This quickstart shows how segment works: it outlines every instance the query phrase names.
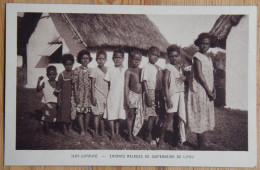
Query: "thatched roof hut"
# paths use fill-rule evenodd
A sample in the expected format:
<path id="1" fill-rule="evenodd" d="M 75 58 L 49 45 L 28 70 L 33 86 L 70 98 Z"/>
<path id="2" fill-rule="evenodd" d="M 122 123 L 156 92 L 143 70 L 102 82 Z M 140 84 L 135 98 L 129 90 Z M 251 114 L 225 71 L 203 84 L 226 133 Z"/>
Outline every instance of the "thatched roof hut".
<path id="1" fill-rule="evenodd" d="M 144 55 L 150 46 L 157 46 L 162 52 L 166 52 L 166 50 L 169 44 L 168 42 L 153 23 L 146 15 L 132 14 L 68 14 L 60 14 L 50 13 L 51 18 L 55 20 L 59 19 L 64 21 L 69 24 L 71 28 L 75 33 L 80 40 L 88 49 L 113 48 L 120 46 L 127 51 L 132 48 L 137 48 L 143 51 Z"/>
<path id="2" fill-rule="evenodd" d="M 226 49 L 226 40 L 231 30 L 231 28 L 237 25 L 243 16 L 244 15 L 221 15 L 217 20 L 214 25 L 210 31 L 210 33 L 216 37 L 217 39 L 216 45 L 221 48 Z"/>

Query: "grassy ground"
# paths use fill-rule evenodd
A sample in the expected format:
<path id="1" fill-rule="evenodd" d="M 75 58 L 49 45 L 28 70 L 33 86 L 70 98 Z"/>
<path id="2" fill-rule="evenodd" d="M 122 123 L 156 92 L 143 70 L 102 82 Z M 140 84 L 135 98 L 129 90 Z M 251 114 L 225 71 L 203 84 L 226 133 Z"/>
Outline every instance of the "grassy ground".
<path id="1" fill-rule="evenodd" d="M 37 114 L 34 110 L 41 108 L 41 96 L 35 92 L 35 89 L 29 89 L 19 88 L 17 92 L 17 100 L 16 145 L 16 149 L 21 150 L 49 150 L 56 149 L 54 150 L 65 149 L 77 150 L 86 149 L 100 149 L 105 150 L 109 149 L 118 150 L 122 150 L 126 149 L 131 150 L 194 150 L 194 146 L 196 143 L 196 136 L 187 129 L 186 131 L 187 139 L 190 145 L 180 146 L 176 146 L 172 145 L 174 139 L 171 126 L 166 133 L 166 144 L 158 148 L 150 146 L 144 139 L 146 135 L 145 124 L 136 139 L 136 144 L 131 144 L 125 140 L 126 134 L 125 126 L 121 126 L 121 139 L 115 143 L 111 143 L 108 138 L 109 134 L 106 130 L 106 136 L 100 141 L 94 141 L 90 133 L 83 137 L 79 136 L 78 132 L 74 131 L 69 135 L 65 136 L 58 130 L 51 129 L 51 134 L 47 136 L 42 133 L 39 129 L 39 122 L 37 119 Z M 206 144 L 210 150 L 217 150 L 246 151 L 248 148 L 248 113 L 244 111 L 230 110 L 222 108 L 215 108 L 216 122 L 216 127 L 214 131 L 207 132 L 206 135 L 207 139 Z M 92 132 L 92 125 L 88 131 Z M 121 125 L 125 125 L 123 121 Z"/>

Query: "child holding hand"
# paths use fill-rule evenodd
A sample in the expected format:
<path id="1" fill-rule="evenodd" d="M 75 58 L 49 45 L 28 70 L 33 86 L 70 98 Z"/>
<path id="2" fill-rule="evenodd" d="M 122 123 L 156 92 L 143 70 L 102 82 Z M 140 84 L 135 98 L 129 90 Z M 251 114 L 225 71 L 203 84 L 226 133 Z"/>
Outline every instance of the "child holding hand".
<path id="1" fill-rule="evenodd" d="M 43 100 L 42 100 L 44 104 L 44 113 L 41 119 L 44 123 L 44 132 L 47 136 L 49 133 L 49 124 L 53 122 L 56 122 L 57 112 L 57 98 L 53 93 L 56 87 L 56 83 L 57 71 L 55 66 L 48 66 L 46 70 L 47 74 L 48 80 L 42 81 L 43 80 L 43 76 L 39 77 L 38 79 L 36 91 L 38 92 L 43 91 Z"/>

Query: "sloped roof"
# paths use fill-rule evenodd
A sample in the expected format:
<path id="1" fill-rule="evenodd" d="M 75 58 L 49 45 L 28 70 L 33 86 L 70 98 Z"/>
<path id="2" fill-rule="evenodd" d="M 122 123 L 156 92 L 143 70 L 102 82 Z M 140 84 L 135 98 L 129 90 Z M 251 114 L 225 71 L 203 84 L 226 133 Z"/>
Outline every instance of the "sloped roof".
<path id="1" fill-rule="evenodd" d="M 214 25 L 210 31 L 210 34 L 215 36 L 216 38 L 216 45 L 221 48 L 225 49 L 226 47 L 226 40 L 232 28 L 233 27 L 237 25 L 239 25 L 238 24 L 243 16 L 244 15 L 221 15 L 217 20 Z"/>
<path id="2" fill-rule="evenodd" d="M 148 50 L 152 46 L 157 46 L 162 52 L 166 52 L 166 50 L 169 44 L 168 42 L 160 32 L 158 28 L 154 24 L 146 15 L 132 14 L 70 14 L 72 13 L 64 14 L 57 14 L 51 13 L 50 16 L 60 17 L 61 20 L 67 19 L 69 24 L 77 35 L 78 33 L 83 42 L 90 48 L 111 47 L 121 46 L 128 48 L 138 48 L 141 50 Z"/>

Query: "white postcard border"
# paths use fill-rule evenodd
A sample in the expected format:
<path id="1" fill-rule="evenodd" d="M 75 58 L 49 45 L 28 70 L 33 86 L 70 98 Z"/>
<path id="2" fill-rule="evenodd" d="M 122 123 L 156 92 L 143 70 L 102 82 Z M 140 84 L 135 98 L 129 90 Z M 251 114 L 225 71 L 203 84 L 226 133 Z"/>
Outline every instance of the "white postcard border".
<path id="1" fill-rule="evenodd" d="M 169 6 L 128 6 L 124 5 L 120 6 L 116 5 L 84 5 L 38 4 L 6 4 L 6 61 L 5 96 L 5 165 L 100 165 L 140 166 L 192 166 L 223 167 L 252 167 L 256 166 L 257 159 L 256 130 L 256 78 L 257 34 L 257 10 L 256 6 Z M 173 150 L 169 151 L 163 150 L 159 151 L 155 150 L 111 150 L 21 150 L 15 150 L 16 132 L 16 68 L 17 62 L 16 58 L 17 54 L 17 12 L 49 12 L 72 13 L 105 13 L 109 14 L 118 13 L 137 14 L 192 15 L 237 14 L 244 14 L 249 15 L 249 44 L 248 87 L 248 140 L 248 151 L 177 151 Z M 158 155 L 174 155 L 174 158 L 152 158 Z M 109 158 L 109 154 L 125 155 L 125 158 Z M 126 158 L 128 155 L 142 155 L 143 158 Z M 98 158 L 82 158 L 80 157 L 88 154 Z M 72 158 L 72 155 L 79 155 L 79 158 Z M 179 154 L 182 158 L 177 158 Z M 148 154 L 149 158 L 145 158 Z"/>

